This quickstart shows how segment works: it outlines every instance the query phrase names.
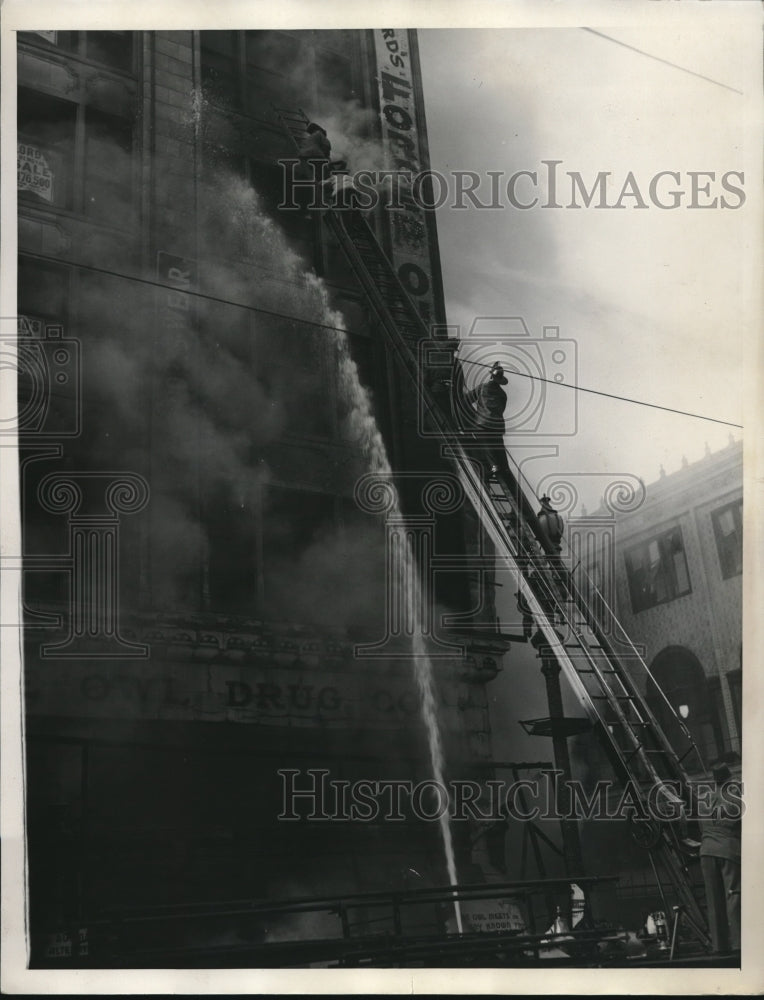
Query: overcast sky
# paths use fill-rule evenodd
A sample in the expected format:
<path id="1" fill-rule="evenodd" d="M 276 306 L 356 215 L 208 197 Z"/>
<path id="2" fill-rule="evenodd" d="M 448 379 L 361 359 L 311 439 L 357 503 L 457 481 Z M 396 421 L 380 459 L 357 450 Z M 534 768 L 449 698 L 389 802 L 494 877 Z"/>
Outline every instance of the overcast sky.
<path id="1" fill-rule="evenodd" d="M 521 316 L 535 338 L 550 324 L 577 344 L 579 385 L 743 424 L 743 342 L 752 335 L 752 300 L 741 277 L 753 226 L 758 225 L 758 190 L 753 177 L 727 179 L 746 192 L 741 208 L 691 209 L 691 171 L 715 171 L 709 193 L 696 196 L 701 204 L 723 195 L 729 205 L 739 206 L 742 198 L 722 189 L 721 175 L 746 169 L 747 143 L 759 139 L 748 118 L 757 35 L 739 17 L 715 32 L 689 16 L 678 30 L 590 25 L 615 39 L 717 82 L 702 79 L 580 28 L 532 28 L 497 30 L 420 30 L 419 36 L 432 167 L 438 170 L 504 171 L 501 210 L 440 208 L 438 224 L 449 323 L 460 324 L 464 336 L 477 316 Z M 560 456 L 533 464 L 537 477 L 559 470 L 632 474 L 653 482 L 662 462 L 669 473 L 679 468 L 683 454 L 691 461 L 702 458 L 706 441 L 715 452 L 739 429 L 579 393 L 577 434 L 542 440 L 559 444 Z M 600 171 L 610 171 L 607 204 L 615 203 L 630 170 L 648 208 L 635 209 L 636 197 L 623 198 L 624 209 L 512 208 L 505 191 L 507 177 L 518 170 L 538 171 L 538 190 L 526 176 L 516 186 L 519 199 L 547 198 L 543 160 L 559 160 L 557 202 L 570 204 L 569 171 L 580 173 L 589 190 Z M 660 171 L 678 171 L 680 182 L 661 179 L 656 196 L 670 205 L 670 190 L 683 191 L 679 209 L 666 211 L 652 205 L 648 187 Z M 546 404 L 561 409 L 561 425 L 569 419 L 571 390 L 548 386 Z M 513 377 L 509 389 L 516 397 L 528 392 L 528 380 Z M 581 493 L 586 504 L 597 503 L 600 483 Z M 491 201 L 488 177 L 477 191 L 481 201 Z"/>

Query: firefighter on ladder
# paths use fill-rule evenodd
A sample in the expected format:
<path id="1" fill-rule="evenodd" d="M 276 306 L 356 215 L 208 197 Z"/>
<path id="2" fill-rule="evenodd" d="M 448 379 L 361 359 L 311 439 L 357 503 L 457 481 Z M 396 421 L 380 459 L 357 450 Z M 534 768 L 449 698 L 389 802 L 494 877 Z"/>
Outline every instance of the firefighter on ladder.
<path id="1" fill-rule="evenodd" d="M 313 186 L 312 197 L 306 207 L 308 213 L 313 209 L 321 207 L 322 184 L 326 181 L 331 153 L 331 144 L 324 128 L 313 121 L 306 126 L 306 136 L 299 144 L 300 172 L 303 178 L 312 182 Z"/>
<path id="2" fill-rule="evenodd" d="M 474 448 L 475 455 L 480 460 L 484 483 L 488 484 L 492 476 L 496 476 L 508 486 L 512 481 L 504 441 L 505 424 L 504 413 L 507 403 L 507 395 L 503 388 L 508 382 L 501 365 L 498 361 L 493 364 L 487 380 L 473 389 L 465 391 L 465 402 L 474 409 L 473 425 L 477 431 L 478 446 Z"/>

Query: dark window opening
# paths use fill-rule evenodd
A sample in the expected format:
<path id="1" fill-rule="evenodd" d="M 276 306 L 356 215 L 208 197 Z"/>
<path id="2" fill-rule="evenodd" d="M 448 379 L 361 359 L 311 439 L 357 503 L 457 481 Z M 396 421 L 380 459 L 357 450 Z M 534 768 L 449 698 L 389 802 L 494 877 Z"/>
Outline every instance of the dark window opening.
<path id="1" fill-rule="evenodd" d="M 718 555 L 723 578 L 727 579 L 742 573 L 743 565 L 743 543 L 742 500 L 724 506 L 713 512 L 712 517 Z"/>
<path id="2" fill-rule="evenodd" d="M 311 329 L 299 324 L 296 328 L 296 333 L 286 339 L 280 346 L 273 373 L 277 397 L 284 401 L 286 419 L 285 429 L 288 433 L 309 437 L 330 438 L 334 435 L 333 396 L 324 343 L 326 332 Z"/>
<path id="3" fill-rule="evenodd" d="M 254 113 L 263 115 L 269 111 L 268 103 L 272 102 L 282 107 L 306 104 L 306 95 L 312 87 L 312 73 L 306 61 L 306 56 L 299 40 L 292 35 L 277 31 L 248 31 L 245 35 L 245 70 L 250 110 Z"/>
<path id="4" fill-rule="evenodd" d="M 24 328 L 25 334 L 43 338 L 45 333 L 44 324 L 66 324 L 68 296 L 68 272 L 66 268 L 43 262 L 21 255 L 18 264 L 18 309 L 20 316 L 29 318 L 30 324 Z"/>
<path id="5" fill-rule="evenodd" d="M 311 243 L 312 237 L 312 224 L 306 220 L 303 212 L 285 208 L 279 208 L 285 201 L 289 202 L 286 186 L 289 176 L 280 164 L 265 163 L 254 160 L 248 160 L 249 180 L 257 193 L 261 209 L 275 221 L 298 252 L 310 259 L 312 255 Z M 297 198 L 296 204 L 301 204 Z"/>
<path id="6" fill-rule="evenodd" d="M 83 54 L 89 59 L 123 71 L 131 71 L 133 63 L 133 47 L 134 33 L 126 31 L 89 31 L 83 33 Z"/>
<path id="7" fill-rule="evenodd" d="M 652 539 L 631 547 L 624 555 L 633 611 L 636 613 L 675 599 L 691 592 L 691 588 L 681 529 L 677 526 Z"/>
<path id="8" fill-rule="evenodd" d="M 266 493 L 263 529 L 263 575 L 266 615 L 284 619 L 298 615 L 300 620 L 309 620 L 315 595 L 322 596 L 325 548 L 322 543 L 336 532 L 336 500 L 332 495 L 271 486 Z"/>
<path id="9" fill-rule="evenodd" d="M 201 41 L 201 65 L 202 83 L 207 95 L 214 103 L 233 108 L 240 108 L 241 100 L 239 81 L 239 49 L 236 31 L 201 31 L 200 35 Z"/>
<path id="10" fill-rule="evenodd" d="M 682 731 L 682 724 L 686 727 L 706 761 L 714 760 L 723 752 L 725 745 L 725 733 L 720 716 L 718 679 L 708 680 L 701 664 L 691 651 L 681 646 L 670 646 L 661 651 L 652 662 L 651 671 L 656 683 L 648 682 L 647 701 L 663 731 L 678 753 L 683 754 L 689 749 L 687 738 Z M 687 765 L 691 770 L 700 767 L 696 754 L 688 753 Z"/>
<path id="11" fill-rule="evenodd" d="M 209 596 L 212 610 L 237 614 L 254 614 L 257 588 L 257 559 L 256 518 L 253 500 L 246 490 L 220 490 L 208 500 L 205 519 L 209 544 Z"/>
<path id="12" fill-rule="evenodd" d="M 20 33 L 20 37 L 26 42 L 72 53 L 88 60 L 100 63 L 114 69 L 126 72 L 133 71 L 133 60 L 135 32 L 121 31 L 30 31 Z"/>
<path id="13" fill-rule="evenodd" d="M 85 178 L 85 205 L 87 214 L 122 228 L 129 226 L 132 210 L 132 155 L 133 139 L 132 126 L 128 121 L 88 108 L 86 114 Z"/>
<path id="14" fill-rule="evenodd" d="M 316 70 L 319 107 L 337 103 L 351 101 L 357 97 L 357 92 L 354 86 L 352 68 L 350 59 L 337 54 L 319 51 L 316 57 Z"/>
<path id="15" fill-rule="evenodd" d="M 73 173 L 76 109 L 74 104 L 31 91 L 20 89 L 18 96 L 18 117 L 17 178 L 19 195 L 22 199 L 43 205 L 54 205 L 70 210 L 73 202 Z"/>

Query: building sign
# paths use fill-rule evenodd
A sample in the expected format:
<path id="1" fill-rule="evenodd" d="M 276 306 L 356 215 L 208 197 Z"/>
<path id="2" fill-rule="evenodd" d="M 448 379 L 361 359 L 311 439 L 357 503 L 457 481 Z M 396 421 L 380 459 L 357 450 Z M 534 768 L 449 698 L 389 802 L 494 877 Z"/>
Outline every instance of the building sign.
<path id="1" fill-rule="evenodd" d="M 20 192 L 29 191 L 51 203 L 54 198 L 54 172 L 49 166 L 50 154 L 37 146 L 25 141 L 20 140 L 17 145 L 17 187 Z"/>
<path id="2" fill-rule="evenodd" d="M 464 929 L 467 932 L 493 933 L 498 932 L 504 933 L 521 932 L 526 929 L 525 922 L 520 906 L 514 899 L 489 899 L 487 900 L 470 900 L 462 901 L 460 905 Z"/>
<path id="3" fill-rule="evenodd" d="M 165 331 L 185 331 L 189 322 L 194 317 L 195 297 L 187 293 L 195 291 L 196 285 L 196 261 L 159 250 L 157 254 L 157 279 L 159 283 L 168 287 L 160 290 L 160 298 L 159 305 L 162 323 Z"/>
<path id="4" fill-rule="evenodd" d="M 89 952 L 89 946 L 87 928 L 78 928 L 73 931 L 61 931 L 47 935 L 44 953 L 46 959 L 63 959 L 78 956 L 87 956 Z"/>
<path id="5" fill-rule="evenodd" d="M 420 714 L 420 701 L 415 682 L 409 677 L 392 678 L 368 672 L 288 669 L 269 662 L 238 667 L 183 661 L 177 663 L 149 661 L 86 663 L 77 661 L 57 663 L 54 674 L 48 665 L 30 661 L 25 668 L 26 700 L 30 715 L 53 715 L 108 719 L 234 722 L 281 726 L 312 724 L 341 728 L 362 725 L 372 728 L 396 728 L 414 725 Z M 441 705 L 446 728 L 458 726 L 456 705 Z"/>
<path id="6" fill-rule="evenodd" d="M 19 315 L 17 319 L 17 334 L 19 338 L 28 337 L 39 339 L 43 338 L 46 325 L 46 321 L 39 317 L 28 315 Z"/>
<path id="7" fill-rule="evenodd" d="M 379 29 L 374 31 L 380 104 L 382 141 L 385 158 L 385 169 L 393 172 L 392 204 L 402 206 L 389 208 L 385 215 L 389 229 L 393 261 L 399 277 L 426 324 L 434 322 L 436 316 L 431 274 L 430 248 L 424 204 L 430 203 L 426 181 L 422 182 L 423 160 L 416 112 L 413 75 L 411 65 L 409 33 L 406 29 Z"/>

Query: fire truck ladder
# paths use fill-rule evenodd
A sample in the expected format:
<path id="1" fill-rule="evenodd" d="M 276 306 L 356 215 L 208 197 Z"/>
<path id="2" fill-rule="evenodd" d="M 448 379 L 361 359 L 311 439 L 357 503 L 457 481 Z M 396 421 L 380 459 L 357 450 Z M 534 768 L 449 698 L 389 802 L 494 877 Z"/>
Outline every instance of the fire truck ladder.
<path id="1" fill-rule="evenodd" d="M 596 615 L 543 529 L 522 486 L 520 473 L 510 481 L 485 483 L 474 454 L 481 442 L 474 436 L 460 430 L 427 390 L 417 357 L 418 344 L 432 337 L 368 223 L 358 211 L 328 210 L 321 216 L 338 240 L 398 360 L 418 392 L 431 430 L 445 442 L 445 454 L 453 460 L 461 485 L 505 565 L 516 575 L 522 596 L 543 635 L 542 655 L 555 657 L 591 723 L 618 777 L 641 804 L 643 816 L 654 816 L 657 809 L 692 808 L 693 792 L 685 762 L 693 752 L 702 765 L 702 757 L 689 731 L 668 700 L 600 593 Z M 700 941 L 707 944 L 704 915 L 697 900 L 675 823 L 639 818 L 633 825 L 634 836 L 648 851 L 657 877 L 654 854 L 660 859 L 682 909 Z M 680 756 L 661 729 L 640 688 L 639 675 L 645 690 L 660 698 L 688 747 Z M 274 109 L 283 129 L 297 143 L 309 120 L 301 110 Z M 616 653 L 611 635 L 630 647 L 628 657 Z"/>

